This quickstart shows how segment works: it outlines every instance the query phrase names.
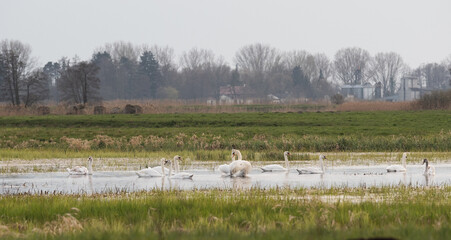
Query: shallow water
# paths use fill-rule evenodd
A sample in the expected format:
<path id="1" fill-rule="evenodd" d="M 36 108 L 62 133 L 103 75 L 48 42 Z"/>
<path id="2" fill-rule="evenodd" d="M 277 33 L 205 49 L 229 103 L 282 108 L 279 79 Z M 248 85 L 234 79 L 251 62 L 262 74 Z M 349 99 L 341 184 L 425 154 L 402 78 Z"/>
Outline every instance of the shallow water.
<path id="1" fill-rule="evenodd" d="M 104 171 L 96 172 L 91 176 L 71 176 L 64 172 L 14 174 L 0 175 L 0 194 L 35 193 L 64 193 L 68 194 L 81 193 L 106 193 L 123 191 L 128 192 L 157 189 L 210 189 L 214 188 L 225 189 L 244 189 L 253 187 L 260 188 L 288 187 L 293 188 L 302 187 L 306 188 L 313 187 L 329 188 L 334 187 L 355 187 L 364 186 L 369 187 L 374 186 L 378 187 L 404 185 L 422 186 L 451 185 L 451 164 L 436 164 L 436 176 L 426 177 L 422 174 L 424 170 L 424 165 L 407 165 L 407 173 L 387 173 L 385 169 L 387 165 L 365 166 L 339 166 L 327 168 L 325 174 L 299 175 L 294 166 L 289 172 L 263 173 L 259 169 L 254 167 L 251 173 L 246 178 L 233 178 L 222 176 L 218 170 L 196 169 L 183 170 L 194 174 L 193 180 L 183 180 L 163 178 L 139 178 L 134 171 Z"/>

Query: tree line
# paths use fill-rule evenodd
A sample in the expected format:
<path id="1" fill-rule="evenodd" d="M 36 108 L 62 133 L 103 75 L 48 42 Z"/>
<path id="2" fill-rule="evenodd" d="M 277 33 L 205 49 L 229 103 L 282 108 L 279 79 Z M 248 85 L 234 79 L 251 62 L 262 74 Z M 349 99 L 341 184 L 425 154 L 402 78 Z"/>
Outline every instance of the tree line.
<path id="1" fill-rule="evenodd" d="M 230 65 L 221 57 L 210 50 L 193 48 L 177 57 L 171 47 L 139 45 L 123 42 L 114 42 L 95 49 L 91 59 L 86 60 L 64 57 L 39 67 L 31 55 L 31 47 L 19 41 L 6 39 L 0 42 L 0 100 L 16 106 L 23 105 L 27 107 L 40 101 L 51 101 L 84 104 L 103 100 L 126 99 L 220 99 L 220 86 L 223 86 L 244 86 L 246 98 L 265 98 L 270 94 L 286 98 L 301 98 L 318 99 L 336 94 L 340 85 L 347 84 L 352 85 L 369 83 L 374 84 L 378 83 L 381 87 L 382 96 L 390 96 L 396 94 L 402 77 L 406 75 L 418 77 L 427 89 L 443 89 L 449 86 L 451 77 L 451 56 L 441 63 L 427 63 L 413 69 L 406 65 L 399 54 L 393 52 L 381 53 L 371 56 L 368 51 L 355 47 L 339 49 L 332 60 L 327 55 L 320 53 L 315 54 L 299 50 L 283 52 L 271 46 L 258 43 L 244 46 L 235 53 L 234 64 Z"/>

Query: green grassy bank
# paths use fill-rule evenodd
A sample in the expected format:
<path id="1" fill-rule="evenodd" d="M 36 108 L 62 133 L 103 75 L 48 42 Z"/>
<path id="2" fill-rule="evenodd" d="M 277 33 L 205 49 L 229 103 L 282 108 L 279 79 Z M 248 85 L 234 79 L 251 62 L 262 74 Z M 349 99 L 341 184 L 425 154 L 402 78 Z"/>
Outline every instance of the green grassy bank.
<path id="1" fill-rule="evenodd" d="M 0 238 L 49 239 L 210 239 L 283 239 L 291 238 L 300 239 L 339 239 L 363 237 L 394 237 L 402 239 L 445 239 L 451 235 L 450 187 L 416 188 L 418 187 L 395 187 L 342 189 L 282 189 L 238 191 L 228 190 L 190 191 L 156 191 L 133 193 L 66 196 L 62 195 L 20 196 L 1 196 L 0 201 Z"/>
<path id="2" fill-rule="evenodd" d="M 392 111 L 390 112 L 316 112 L 294 113 L 264 113 L 172 114 L 114 115 L 45 116 L 36 116 L 0 117 L 0 149 L 14 149 L 19 151 L 25 149 L 49 150 L 63 152 L 89 151 L 124 152 L 181 151 L 228 150 L 233 146 L 242 150 L 249 150 L 261 152 L 289 150 L 303 152 L 360 151 L 364 152 L 381 151 L 451 151 L 451 111 Z"/>

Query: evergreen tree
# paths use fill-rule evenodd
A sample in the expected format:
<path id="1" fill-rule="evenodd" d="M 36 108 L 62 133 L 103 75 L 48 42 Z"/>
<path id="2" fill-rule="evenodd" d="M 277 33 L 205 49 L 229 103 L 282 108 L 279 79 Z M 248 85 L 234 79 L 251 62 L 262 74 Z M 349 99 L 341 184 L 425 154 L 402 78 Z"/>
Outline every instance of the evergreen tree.
<path id="1" fill-rule="evenodd" d="M 305 97 L 309 97 L 313 96 L 313 90 L 309 79 L 300 66 L 297 66 L 293 68 L 292 73 L 292 77 L 295 91 L 296 91 L 295 95 L 303 96 Z"/>
<path id="2" fill-rule="evenodd" d="M 162 76 L 160 70 L 159 65 L 151 51 L 146 51 L 141 55 L 140 59 L 139 68 L 139 72 L 144 76 L 146 81 L 149 83 L 150 91 L 150 97 L 152 98 L 156 98 L 156 93 L 158 88 L 162 86 L 163 86 L 162 80 Z"/>
<path id="3" fill-rule="evenodd" d="M 97 76 L 100 81 L 100 94 L 102 98 L 107 100 L 120 98 L 119 93 L 120 89 L 120 85 L 118 84 L 117 69 L 112 59 L 110 54 L 105 51 L 103 53 L 99 52 L 93 55 L 92 61 L 99 69 Z"/>
<path id="4" fill-rule="evenodd" d="M 49 91 L 49 100 L 52 100 L 58 102 L 57 80 L 60 76 L 61 67 L 59 63 L 55 62 L 49 62 L 44 66 L 43 70 L 43 74 L 44 73 L 47 80 L 48 87 Z"/>

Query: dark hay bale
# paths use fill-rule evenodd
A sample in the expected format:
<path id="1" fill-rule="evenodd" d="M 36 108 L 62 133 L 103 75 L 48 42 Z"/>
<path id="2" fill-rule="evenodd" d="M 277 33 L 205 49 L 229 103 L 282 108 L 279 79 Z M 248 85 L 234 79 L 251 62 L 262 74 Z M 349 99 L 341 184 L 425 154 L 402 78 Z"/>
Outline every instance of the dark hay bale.
<path id="1" fill-rule="evenodd" d="M 101 114 L 105 114 L 106 112 L 106 108 L 103 106 L 95 106 L 94 109 L 94 114 L 96 115 Z"/>
<path id="2" fill-rule="evenodd" d="M 113 114 L 118 114 L 122 113 L 122 112 L 121 108 L 117 107 L 115 107 L 111 109 L 110 113 Z"/>
<path id="3" fill-rule="evenodd" d="M 39 106 L 37 109 L 37 114 L 40 115 L 46 115 L 50 114 L 50 108 L 46 106 Z"/>
<path id="4" fill-rule="evenodd" d="M 71 106 L 68 111 L 67 114 L 70 115 L 77 115 L 86 113 L 84 111 L 85 106 L 81 104 L 79 104 L 77 105 Z"/>
<path id="5" fill-rule="evenodd" d="M 138 114 L 143 112 L 142 109 L 142 107 L 138 105 L 135 105 L 127 104 L 124 109 L 124 113 L 127 114 Z"/>

